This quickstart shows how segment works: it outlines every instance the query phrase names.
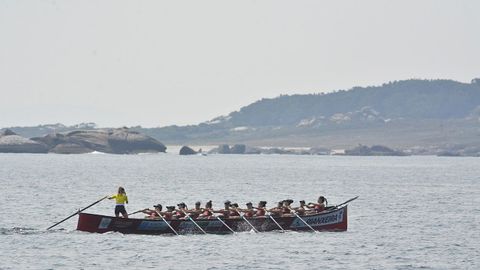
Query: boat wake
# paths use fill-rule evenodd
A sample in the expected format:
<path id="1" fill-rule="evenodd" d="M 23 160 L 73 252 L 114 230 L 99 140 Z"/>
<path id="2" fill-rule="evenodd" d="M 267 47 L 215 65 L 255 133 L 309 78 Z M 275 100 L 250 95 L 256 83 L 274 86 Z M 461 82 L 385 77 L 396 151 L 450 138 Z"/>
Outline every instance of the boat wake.
<path id="1" fill-rule="evenodd" d="M 92 151 L 94 152 L 86 153 L 91 155 L 93 154 L 94 155 L 106 155 L 106 153 L 97 151 Z"/>
<path id="2" fill-rule="evenodd" d="M 35 228 L 25 227 L 12 227 L 8 228 L 0 228 L 0 235 L 33 235 L 51 233 L 65 232 L 64 233 L 76 232 L 76 230 L 68 230 L 61 228 L 62 229 L 48 230 Z"/>
<path id="3" fill-rule="evenodd" d="M 24 235 L 35 234 L 41 233 L 41 231 L 37 229 L 33 228 L 21 227 L 15 227 L 11 228 L 0 228 L 0 235 L 9 235 L 20 234 Z"/>

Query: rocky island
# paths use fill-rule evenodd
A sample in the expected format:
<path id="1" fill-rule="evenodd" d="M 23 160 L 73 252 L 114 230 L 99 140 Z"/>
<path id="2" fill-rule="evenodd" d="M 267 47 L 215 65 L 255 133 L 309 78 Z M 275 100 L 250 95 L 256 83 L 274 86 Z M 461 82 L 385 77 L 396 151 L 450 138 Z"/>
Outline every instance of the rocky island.
<path id="1" fill-rule="evenodd" d="M 184 146 L 180 149 L 179 154 L 180 155 L 193 155 L 197 154 L 197 151 L 196 151 L 191 148 L 187 146 Z"/>
<path id="2" fill-rule="evenodd" d="M 0 153 L 47 153 L 48 149 L 46 145 L 24 137 L 18 135 L 12 131 L 8 129 L 0 131 Z"/>
<path id="3" fill-rule="evenodd" d="M 28 139 L 18 135 L 8 129 L 0 133 L 0 152 L 7 153 L 45 153 L 74 154 L 89 153 L 94 151 L 113 154 L 128 154 L 164 152 L 167 151 L 165 145 L 153 138 L 135 131 L 131 131 L 127 128 L 121 128 L 117 129 L 78 130 L 64 133 L 54 133 L 39 137 Z"/>

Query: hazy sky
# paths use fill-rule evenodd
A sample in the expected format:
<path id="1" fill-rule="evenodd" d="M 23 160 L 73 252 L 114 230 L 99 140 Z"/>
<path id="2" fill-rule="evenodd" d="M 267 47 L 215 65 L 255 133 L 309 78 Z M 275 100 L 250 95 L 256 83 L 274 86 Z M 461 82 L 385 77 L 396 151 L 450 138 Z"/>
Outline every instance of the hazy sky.
<path id="1" fill-rule="evenodd" d="M 412 78 L 446 78 L 467 82 L 480 75 L 480 1 L 421 1 L 357 1 L 247 1 L 197 1 L 9 1 L 1 0 L 0 5 L 0 127 L 54 123 L 72 124 L 91 121 L 103 126 L 143 125 L 148 127 L 175 124 L 194 124 L 227 114 L 263 97 L 275 97 L 281 94 L 323 92 L 360 86 L 375 85 L 392 80 Z"/>

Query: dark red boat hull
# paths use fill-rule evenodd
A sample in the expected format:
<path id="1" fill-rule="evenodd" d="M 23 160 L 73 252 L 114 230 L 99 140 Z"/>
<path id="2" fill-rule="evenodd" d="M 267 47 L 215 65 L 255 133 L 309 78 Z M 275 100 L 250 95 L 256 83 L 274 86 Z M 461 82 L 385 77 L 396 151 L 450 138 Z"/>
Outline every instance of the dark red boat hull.
<path id="1" fill-rule="evenodd" d="M 112 231 L 127 234 L 170 234 L 174 233 L 162 219 L 148 219 L 122 218 L 84 213 L 80 213 L 77 226 L 77 230 L 89 232 L 103 233 Z M 315 231 L 347 231 L 347 205 L 341 208 L 312 215 L 301 216 Z M 219 234 L 230 233 L 230 230 L 217 219 L 198 219 L 194 221 L 208 233 L 214 233 Z M 275 217 L 275 219 L 285 230 L 304 231 L 312 230 L 307 226 L 298 218 L 294 216 L 282 217 Z M 176 232 L 183 234 L 190 233 L 202 233 L 191 220 L 167 220 Z M 247 220 L 259 231 L 274 231 L 281 229 L 268 217 L 254 217 Z M 247 222 L 240 218 L 222 220 L 236 232 L 249 231 L 253 228 Z"/>

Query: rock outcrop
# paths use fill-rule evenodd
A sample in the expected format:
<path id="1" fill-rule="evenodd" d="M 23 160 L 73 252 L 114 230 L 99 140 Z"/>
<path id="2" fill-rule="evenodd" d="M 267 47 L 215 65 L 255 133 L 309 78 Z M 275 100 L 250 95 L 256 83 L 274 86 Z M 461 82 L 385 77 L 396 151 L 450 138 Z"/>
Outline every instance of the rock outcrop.
<path id="1" fill-rule="evenodd" d="M 95 151 L 91 149 L 83 146 L 79 144 L 71 143 L 61 143 L 48 150 L 52 153 L 61 154 L 81 154 L 90 153 Z"/>
<path id="2" fill-rule="evenodd" d="M 370 147 L 363 145 L 359 145 L 359 146 L 353 149 L 345 151 L 345 155 L 360 156 L 406 156 L 407 154 L 401 151 L 394 150 L 385 146 L 377 145 Z"/>
<path id="3" fill-rule="evenodd" d="M 95 151 L 114 154 L 131 154 L 151 152 L 165 152 L 166 148 L 162 143 L 148 136 L 134 131 L 130 131 L 126 128 L 108 129 L 84 130 L 79 130 L 66 133 L 62 133 L 50 134 L 43 137 L 31 138 L 35 141 L 47 145 L 50 152 L 57 153 L 67 154 L 86 153 Z"/>
<path id="4" fill-rule="evenodd" d="M 327 148 L 319 147 L 313 147 L 307 152 L 312 155 L 329 155 L 331 154 L 331 150 Z"/>
<path id="5" fill-rule="evenodd" d="M 191 148 L 187 146 L 184 146 L 180 149 L 179 154 L 182 155 L 193 155 L 197 154 L 197 152 Z"/>
<path id="6" fill-rule="evenodd" d="M 46 145 L 26 138 L 18 135 L 10 130 L 8 129 L 0 132 L 0 153 L 47 153 L 48 149 Z"/>
<path id="7" fill-rule="evenodd" d="M 246 150 L 246 145 L 244 144 L 236 144 L 230 149 L 230 153 L 233 154 L 244 154 Z"/>
<path id="8" fill-rule="evenodd" d="M 221 145 L 220 144 L 217 150 L 218 153 L 221 154 L 230 154 L 230 149 L 229 145 L 225 144 Z"/>

